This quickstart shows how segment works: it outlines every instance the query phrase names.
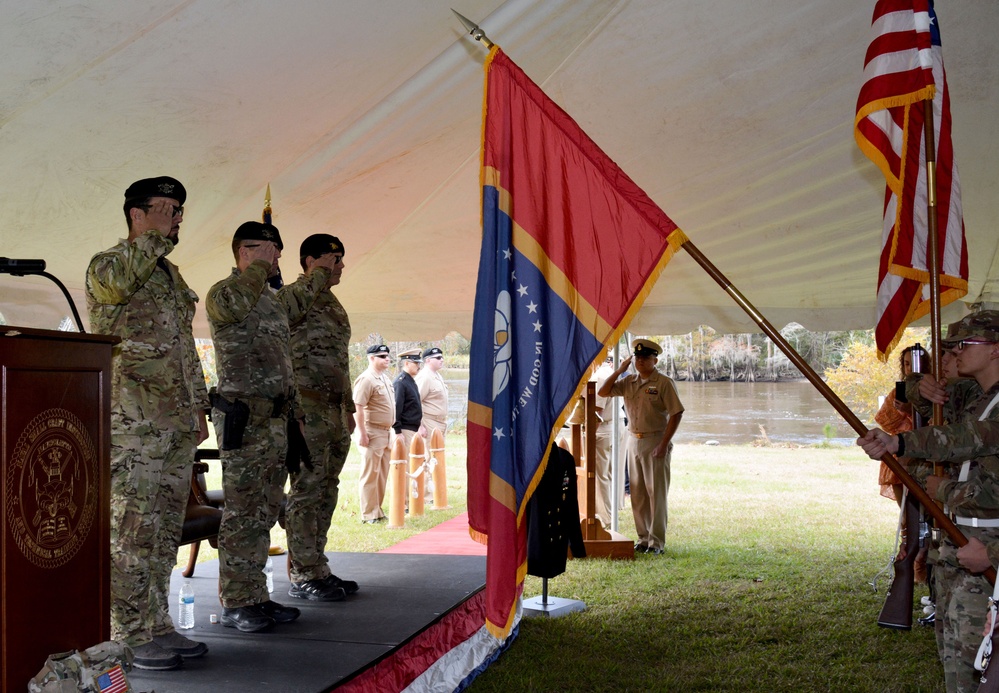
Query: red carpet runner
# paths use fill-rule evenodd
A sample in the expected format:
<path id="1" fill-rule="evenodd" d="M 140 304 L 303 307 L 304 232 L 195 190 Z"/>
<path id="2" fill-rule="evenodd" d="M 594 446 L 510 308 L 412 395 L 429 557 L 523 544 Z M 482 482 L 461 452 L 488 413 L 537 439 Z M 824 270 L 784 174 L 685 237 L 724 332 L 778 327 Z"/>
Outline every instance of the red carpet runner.
<path id="1" fill-rule="evenodd" d="M 478 543 L 469 536 L 468 518 L 467 512 L 461 514 L 450 520 L 446 521 L 427 531 L 404 540 L 378 552 L 385 553 L 436 555 L 486 555 L 486 546 Z"/>

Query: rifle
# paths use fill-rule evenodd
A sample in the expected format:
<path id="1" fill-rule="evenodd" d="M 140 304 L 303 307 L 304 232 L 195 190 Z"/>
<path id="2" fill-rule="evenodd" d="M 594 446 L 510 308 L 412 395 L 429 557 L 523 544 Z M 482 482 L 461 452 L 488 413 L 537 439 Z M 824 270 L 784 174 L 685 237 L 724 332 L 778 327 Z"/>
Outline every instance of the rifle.
<path id="1" fill-rule="evenodd" d="M 914 564 L 920 548 L 922 534 L 921 530 L 922 522 L 920 504 L 912 494 L 906 493 L 904 499 L 904 516 L 905 542 L 893 564 L 893 579 L 887 592 L 884 604 L 877 620 L 877 624 L 882 627 L 904 630 L 910 630 L 912 626 L 912 619 L 914 588 Z M 917 344 L 909 349 L 911 369 L 914 373 L 922 372 L 921 361 L 922 348 Z M 913 409 L 913 428 L 921 428 L 924 424 L 923 417 Z"/>
<path id="2" fill-rule="evenodd" d="M 899 555 L 893 563 L 894 575 L 886 596 L 885 601 L 877 620 L 878 626 L 902 630 L 910 630 L 912 625 L 914 586 L 914 563 L 919 550 L 919 536 L 920 504 L 914 497 L 906 493 L 904 505 L 905 542 Z"/>

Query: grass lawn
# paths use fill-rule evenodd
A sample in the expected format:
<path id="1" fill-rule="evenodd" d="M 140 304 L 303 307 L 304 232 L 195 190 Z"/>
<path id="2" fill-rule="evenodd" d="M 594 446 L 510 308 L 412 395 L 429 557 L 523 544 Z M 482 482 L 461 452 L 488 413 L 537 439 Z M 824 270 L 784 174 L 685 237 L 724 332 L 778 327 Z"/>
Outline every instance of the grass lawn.
<path id="1" fill-rule="evenodd" d="M 657 557 L 641 555 L 633 561 L 571 560 L 566 573 L 548 582 L 550 595 L 585 600 L 588 610 L 557 619 L 525 619 L 511 648 L 474 681 L 471 691 L 936 691 L 944 688 L 932 630 L 917 625 L 910 633 L 883 629 L 875 625 L 886 585 L 883 579 L 876 595 L 868 583 L 887 563 L 893 548 L 898 507 L 877 494 L 877 465 L 855 448 L 798 448 L 680 445 L 674 449 L 666 555 Z M 340 501 L 329 536 L 328 551 L 377 551 L 464 511 L 464 437 L 448 437 L 449 511 L 433 511 L 400 531 L 360 523 L 357 508 L 358 451 L 352 450 L 342 477 Z M 524 593 L 528 598 L 541 594 L 541 580 L 528 576 Z M 620 531 L 634 538 L 630 509 L 622 510 Z M 220 484 L 216 462 L 208 485 Z M 275 527 L 272 540 L 283 544 L 283 533 Z M 917 586 L 916 598 L 926 594 L 925 587 Z M 208 548 L 201 559 L 216 557 Z"/>

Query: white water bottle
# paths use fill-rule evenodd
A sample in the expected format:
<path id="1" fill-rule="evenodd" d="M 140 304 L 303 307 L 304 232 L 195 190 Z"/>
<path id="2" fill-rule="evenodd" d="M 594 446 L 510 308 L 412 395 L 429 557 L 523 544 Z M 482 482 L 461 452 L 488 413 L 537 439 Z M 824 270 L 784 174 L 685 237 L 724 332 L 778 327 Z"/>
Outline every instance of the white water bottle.
<path id="1" fill-rule="evenodd" d="M 268 593 L 273 593 L 274 589 L 274 577 L 273 562 L 272 558 L 268 557 L 263 570 L 266 580 L 266 584 Z"/>
<path id="2" fill-rule="evenodd" d="M 190 629 L 194 627 L 194 605 L 195 597 L 193 587 L 190 580 L 185 580 L 179 594 L 179 607 L 178 628 L 183 629 Z"/>

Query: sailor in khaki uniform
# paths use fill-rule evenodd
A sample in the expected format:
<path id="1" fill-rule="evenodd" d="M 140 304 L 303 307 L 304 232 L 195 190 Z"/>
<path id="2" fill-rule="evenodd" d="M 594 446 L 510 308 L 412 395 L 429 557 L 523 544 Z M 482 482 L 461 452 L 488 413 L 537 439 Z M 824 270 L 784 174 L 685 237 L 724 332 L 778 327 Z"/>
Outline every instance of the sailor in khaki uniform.
<path id="1" fill-rule="evenodd" d="M 632 344 L 636 373 L 619 380 L 632 362 L 632 357 L 625 358 L 620 365 L 599 387 L 598 395 L 602 397 L 621 396 L 629 420 L 627 442 L 632 506 L 638 540 L 634 550 L 645 553 L 662 554 L 668 517 L 667 498 L 670 479 L 670 461 L 673 437 L 679 425 L 684 409 L 678 397 L 673 381 L 655 369 L 661 349 L 655 342 L 645 339 L 635 339 Z"/>
<path id="2" fill-rule="evenodd" d="M 354 381 L 353 398 L 356 409 L 354 414 L 359 445 L 362 449 L 363 458 L 359 484 L 359 498 L 362 521 L 366 523 L 379 522 L 386 517 L 381 507 L 385 493 L 391 453 L 391 429 L 396 417 L 395 400 L 392 384 L 387 374 L 390 363 L 389 347 L 383 344 L 367 348 L 369 367 Z"/>
<path id="3" fill-rule="evenodd" d="M 446 432 L 448 413 L 448 389 L 440 373 L 444 363 L 442 350 L 437 347 L 431 347 L 423 351 L 422 355 L 424 366 L 415 378 L 419 391 L 422 405 L 423 417 L 422 423 L 428 438 L 432 435 L 433 430 L 439 430 L 443 436 Z"/>

